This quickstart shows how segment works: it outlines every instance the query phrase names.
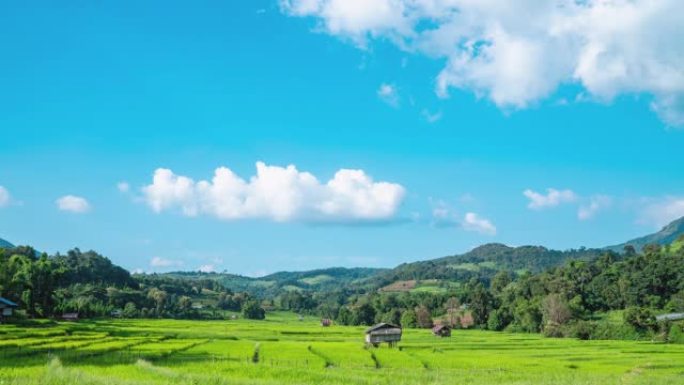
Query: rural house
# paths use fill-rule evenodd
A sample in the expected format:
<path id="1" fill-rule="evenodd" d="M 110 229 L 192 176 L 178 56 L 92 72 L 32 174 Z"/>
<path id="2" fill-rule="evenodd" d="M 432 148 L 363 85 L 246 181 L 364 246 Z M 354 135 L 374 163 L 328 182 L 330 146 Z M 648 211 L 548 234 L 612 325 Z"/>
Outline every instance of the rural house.
<path id="1" fill-rule="evenodd" d="M 447 325 L 437 325 L 432 328 L 432 331 L 433 335 L 440 337 L 450 337 L 451 335 L 451 327 Z"/>
<path id="2" fill-rule="evenodd" d="M 327 318 L 323 318 L 325 319 L 321 319 L 321 326 L 326 327 L 328 327 L 332 325 L 332 320 Z"/>
<path id="3" fill-rule="evenodd" d="M 387 343 L 391 347 L 401 340 L 402 330 L 400 326 L 398 326 L 386 323 L 379 323 L 366 330 L 366 343 L 374 346 L 375 347 L 382 343 Z"/>
<path id="4" fill-rule="evenodd" d="M 14 309 L 18 307 L 19 306 L 15 303 L 9 300 L 2 297 L 0 297 L 0 322 L 3 318 L 12 316 L 13 312 Z"/>

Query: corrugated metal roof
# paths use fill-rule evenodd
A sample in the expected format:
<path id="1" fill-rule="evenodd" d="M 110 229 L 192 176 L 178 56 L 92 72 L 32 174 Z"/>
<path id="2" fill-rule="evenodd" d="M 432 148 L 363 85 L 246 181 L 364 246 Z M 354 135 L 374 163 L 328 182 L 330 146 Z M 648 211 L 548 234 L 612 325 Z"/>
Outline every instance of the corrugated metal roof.
<path id="1" fill-rule="evenodd" d="M 371 327 L 366 330 L 366 333 L 370 333 L 370 332 L 382 329 L 391 328 L 401 329 L 401 327 L 399 326 L 387 323 L 379 323 Z"/>
<path id="2" fill-rule="evenodd" d="M 684 320 L 684 313 L 672 313 L 668 314 L 665 314 L 656 316 L 656 320 L 659 321 L 671 321 Z"/>
<path id="3" fill-rule="evenodd" d="M 17 307 L 19 305 L 9 300 L 2 297 L 0 297 L 0 303 L 2 303 L 8 306 Z"/>

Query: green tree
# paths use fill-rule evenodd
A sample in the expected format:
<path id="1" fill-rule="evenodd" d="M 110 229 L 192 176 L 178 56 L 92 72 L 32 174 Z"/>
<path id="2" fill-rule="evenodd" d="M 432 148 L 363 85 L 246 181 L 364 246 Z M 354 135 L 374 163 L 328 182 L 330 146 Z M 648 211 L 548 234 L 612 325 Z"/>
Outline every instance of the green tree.
<path id="1" fill-rule="evenodd" d="M 416 312 L 410 309 L 403 312 L 401 317 L 401 321 L 400 323 L 402 327 L 407 328 L 415 328 L 417 325 L 417 321 Z"/>
<path id="2" fill-rule="evenodd" d="M 251 300 L 243 304 L 242 313 L 244 318 L 249 319 L 257 320 L 261 320 L 265 319 L 265 311 L 260 305 L 257 301 Z"/>

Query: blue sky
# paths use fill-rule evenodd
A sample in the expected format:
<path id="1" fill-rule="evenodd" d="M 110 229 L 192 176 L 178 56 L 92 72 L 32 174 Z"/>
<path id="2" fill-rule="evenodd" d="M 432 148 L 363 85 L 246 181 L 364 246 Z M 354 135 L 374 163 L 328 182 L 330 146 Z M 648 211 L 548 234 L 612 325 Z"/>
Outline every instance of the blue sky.
<path id="1" fill-rule="evenodd" d="M 441 27 L 458 22 L 447 17 L 433 19 L 426 10 L 404 9 L 400 16 L 384 15 L 383 0 L 373 2 L 375 9 L 355 0 L 342 7 L 333 0 L 279 2 L 267 0 L 244 2 L 74 2 L 67 6 L 51 2 L 3 4 L 0 16 L 0 185 L 0 237 L 53 253 L 75 247 L 98 250 L 126 268 L 150 271 L 211 269 L 250 274 L 331 266 L 383 266 L 463 252 L 482 243 L 537 244 L 559 249 L 610 245 L 652 231 L 684 213 L 684 132 L 679 128 L 684 87 L 678 83 L 684 49 L 666 20 L 655 34 L 668 54 L 643 52 L 644 58 L 634 57 L 620 38 L 638 36 L 649 20 L 611 34 L 600 64 L 587 59 L 589 48 L 577 45 L 574 35 L 567 38 L 577 64 L 566 73 L 545 58 L 555 55 L 548 41 L 539 42 L 507 20 L 507 13 L 480 14 L 481 10 L 461 9 L 483 19 L 497 19 L 506 33 L 460 36 L 458 48 L 423 37 L 425 19 Z M 219 183 L 210 181 L 219 166 L 234 172 Z M 630 68 L 645 68 L 641 60 L 671 70 L 632 72 Z M 490 51 L 475 54 L 467 50 L 482 39 Z M 271 172 L 250 182 L 259 161 Z M 617 0 L 614 8 L 577 10 L 581 12 L 622 12 Z M 158 169 L 170 170 L 168 179 L 152 179 Z M 528 61 L 530 45 L 541 55 Z M 615 65 L 626 70 L 615 76 Z"/>

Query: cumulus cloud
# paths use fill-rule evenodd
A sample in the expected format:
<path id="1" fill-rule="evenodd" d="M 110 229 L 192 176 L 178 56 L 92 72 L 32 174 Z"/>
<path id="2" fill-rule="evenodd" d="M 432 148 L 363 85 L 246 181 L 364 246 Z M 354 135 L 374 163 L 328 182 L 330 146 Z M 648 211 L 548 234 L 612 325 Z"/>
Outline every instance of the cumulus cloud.
<path id="1" fill-rule="evenodd" d="M 608 196 L 602 195 L 597 195 L 589 198 L 588 202 L 580 206 L 578 210 L 578 219 L 583 220 L 588 220 L 593 218 L 599 212 L 611 206 L 612 204 L 612 198 Z"/>
<path id="2" fill-rule="evenodd" d="M 399 107 L 399 97 L 398 92 L 396 86 L 390 84 L 384 83 L 380 85 L 377 91 L 377 94 L 380 99 L 389 105 L 393 107 Z"/>
<path id="3" fill-rule="evenodd" d="M 279 222 L 296 221 L 322 222 L 375 221 L 392 219 L 397 212 L 405 194 L 405 190 L 401 185 L 387 182 L 376 182 L 362 170 L 340 169 L 328 182 L 322 183 L 311 173 L 299 171 L 293 164 L 285 167 L 267 165 L 257 161 L 255 176 L 245 180 L 226 167 L 217 168 L 211 180 L 195 181 L 187 176 L 177 175 L 171 170 L 162 168 L 156 170 L 151 184 L 143 187 L 143 195 L 146 202 L 156 213 L 175 209 L 187 216 L 209 215 L 225 220 L 234 220 L 254 218 L 268 219 Z"/>
<path id="4" fill-rule="evenodd" d="M 684 197 L 669 196 L 661 199 L 643 199 L 643 206 L 639 218 L 639 222 L 644 224 L 651 225 L 655 227 L 662 227 L 675 220 L 684 216 Z"/>
<path id="5" fill-rule="evenodd" d="M 150 261 L 150 266 L 159 268 L 178 267 L 182 266 L 184 264 L 183 261 L 179 260 L 169 259 L 164 258 L 155 256 Z"/>
<path id="6" fill-rule="evenodd" d="M 10 204 L 11 198 L 10 194 L 8 190 L 2 186 L 0 186 L 0 208 L 8 206 Z"/>
<path id="7" fill-rule="evenodd" d="M 541 210 L 547 208 L 555 207 L 561 204 L 575 202 L 577 199 L 577 195 L 571 190 L 557 190 L 549 187 L 546 194 L 544 194 L 528 189 L 523 192 L 523 195 L 529 199 L 528 208 L 535 210 Z"/>
<path id="8" fill-rule="evenodd" d="M 496 235 L 497 230 L 494 224 L 489 220 L 473 212 L 467 212 L 462 218 L 444 201 L 439 200 L 434 202 L 433 201 L 432 220 L 432 225 L 438 227 L 451 227 L 460 228 L 466 231 L 476 232 L 485 235 Z"/>
<path id="9" fill-rule="evenodd" d="M 480 217 L 477 213 L 469 212 L 465 214 L 462 223 L 463 230 L 477 232 L 481 234 L 488 235 L 496 235 L 497 229 L 490 220 Z"/>
<path id="10" fill-rule="evenodd" d="M 61 211 L 76 213 L 80 214 L 85 213 L 91 210 L 91 205 L 85 198 L 77 196 L 71 195 L 66 195 L 56 200 L 57 207 Z"/>
<path id="11" fill-rule="evenodd" d="M 578 85 L 593 99 L 606 102 L 622 94 L 648 94 L 652 99 L 651 107 L 663 121 L 672 126 L 684 125 L 684 27 L 684 4 L 678 0 L 521 0 L 517 1 L 481 0 L 280 0 L 282 12 L 297 17 L 314 17 L 318 22 L 318 30 L 349 40 L 363 48 L 372 40 L 389 40 L 403 50 L 426 55 L 446 63 L 437 77 L 437 94 L 446 97 L 451 88 L 469 90 L 478 96 L 487 98 L 502 108 L 524 108 L 549 96 L 562 84 Z"/>

